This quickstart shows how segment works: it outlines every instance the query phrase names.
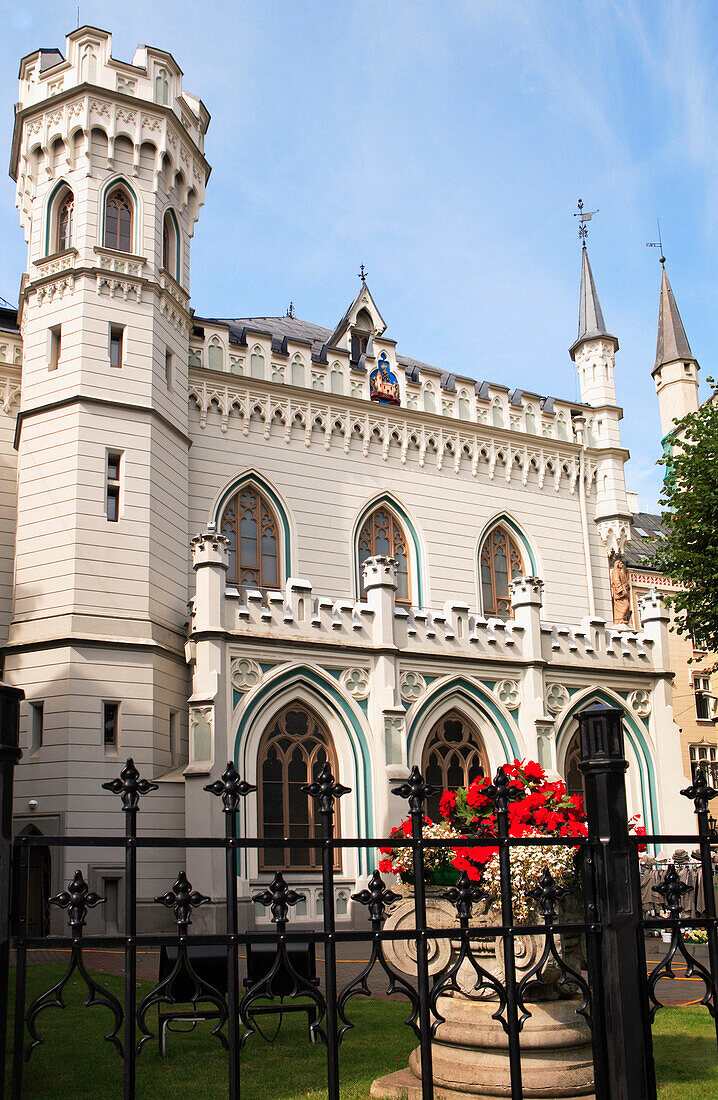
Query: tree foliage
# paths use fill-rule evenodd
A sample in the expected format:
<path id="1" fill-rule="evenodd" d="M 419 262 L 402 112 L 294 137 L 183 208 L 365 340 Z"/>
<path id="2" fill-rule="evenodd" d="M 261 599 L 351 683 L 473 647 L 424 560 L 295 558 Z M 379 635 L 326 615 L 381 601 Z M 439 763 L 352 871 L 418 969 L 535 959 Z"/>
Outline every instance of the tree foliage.
<path id="1" fill-rule="evenodd" d="M 713 391 L 712 398 L 703 404 L 697 412 L 688 415 L 678 422 L 667 442 L 666 452 L 660 461 L 666 468 L 661 504 L 668 536 L 657 547 L 653 567 L 684 586 L 667 598 L 676 611 L 676 629 L 682 634 L 690 631 L 706 649 L 718 652 L 718 386 L 709 378 Z"/>

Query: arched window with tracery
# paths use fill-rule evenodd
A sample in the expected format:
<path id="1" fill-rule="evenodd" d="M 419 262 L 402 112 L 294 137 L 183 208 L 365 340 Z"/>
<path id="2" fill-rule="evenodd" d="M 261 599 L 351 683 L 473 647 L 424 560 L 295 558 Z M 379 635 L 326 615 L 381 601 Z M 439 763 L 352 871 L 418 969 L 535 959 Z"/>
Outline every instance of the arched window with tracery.
<path id="1" fill-rule="evenodd" d="M 496 617 L 506 620 L 513 617 L 509 590 L 509 581 L 524 576 L 525 571 L 522 557 L 517 544 L 503 525 L 496 525 L 484 539 L 480 552 L 480 570 L 483 612 L 485 617 Z"/>
<path id="2" fill-rule="evenodd" d="M 564 772 L 566 788 L 569 794 L 580 794 L 583 798 L 584 794 L 584 784 L 583 775 L 579 768 L 580 754 L 580 744 L 578 730 L 572 737 L 565 756 Z"/>
<path id="3" fill-rule="evenodd" d="M 359 532 L 358 547 L 358 558 L 360 593 L 364 595 L 363 576 L 363 564 L 366 559 L 378 555 L 393 557 L 398 561 L 396 602 L 408 604 L 410 599 L 409 554 L 406 536 L 402 527 L 392 512 L 386 506 L 380 506 L 364 522 Z"/>
<path id="4" fill-rule="evenodd" d="M 162 266 L 167 271 L 179 282 L 179 244 L 177 228 L 173 214 L 168 210 L 165 214 L 163 220 L 162 255 Z"/>
<path id="5" fill-rule="evenodd" d="M 426 813 L 434 821 L 440 820 L 439 805 L 441 795 L 445 789 L 456 789 L 467 786 L 476 778 L 489 774 L 488 761 L 482 738 L 472 725 L 457 712 L 453 711 L 443 717 L 435 726 L 428 738 L 423 753 L 421 770 L 426 782 L 437 789 L 437 793 L 428 799 Z"/>
<path id="6" fill-rule="evenodd" d="M 280 544 L 277 520 L 273 509 L 262 493 L 251 483 L 244 486 L 229 500 L 222 513 L 221 532 L 229 541 L 229 564 L 227 582 L 243 589 L 276 589 L 280 583 L 279 568 L 279 550 Z"/>
<path id="7" fill-rule="evenodd" d="M 324 764 L 329 762 L 334 776 L 338 778 L 336 761 L 331 737 L 323 722 L 302 702 L 294 702 L 284 708 L 265 731 L 260 744 L 258 761 L 259 815 L 260 835 L 268 839 L 289 837 L 296 838 L 320 837 L 321 823 L 315 799 L 302 790 L 302 786 L 317 780 Z M 277 847 L 260 849 L 260 869 L 318 870 L 321 866 L 321 849 Z M 340 853 L 337 849 L 335 867 L 339 869 Z"/>
<path id="8" fill-rule="evenodd" d="M 107 196 L 105 207 L 104 246 L 119 251 L 132 252 L 133 212 L 133 204 L 124 189 L 118 187 Z"/>
<path id="9" fill-rule="evenodd" d="M 61 199 L 57 212 L 55 250 L 59 252 L 72 247 L 74 223 L 74 196 L 72 191 L 67 191 Z"/>

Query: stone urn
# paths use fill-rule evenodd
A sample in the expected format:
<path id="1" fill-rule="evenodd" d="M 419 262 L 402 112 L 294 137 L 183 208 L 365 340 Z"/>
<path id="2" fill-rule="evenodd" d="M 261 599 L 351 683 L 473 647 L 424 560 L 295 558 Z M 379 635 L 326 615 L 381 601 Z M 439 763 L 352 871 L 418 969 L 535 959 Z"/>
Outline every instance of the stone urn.
<path id="1" fill-rule="evenodd" d="M 459 989 L 440 994 L 435 1005 L 444 1022 L 440 1022 L 432 1042 L 433 1080 L 436 1100 L 467 1100 L 471 1097 L 500 1098 L 511 1096 L 508 1039 L 501 1022 L 491 1018 L 497 1007 L 498 990 L 487 980 L 477 988 L 477 974 L 469 960 L 464 958 L 455 976 Z M 530 1016 L 524 1023 L 520 1038 L 524 1098 L 589 1098 L 594 1096 L 593 1061 L 590 1030 L 585 1018 L 577 1013 L 582 1001 L 576 986 L 558 986 L 561 969 L 552 958 L 536 974 L 524 997 Z M 421 1100 L 420 1048 L 411 1054 L 408 1068 L 373 1081 L 371 1095 L 378 1100 Z M 503 985 L 504 981 L 503 939 L 488 935 L 471 940 L 473 956 L 481 968 Z M 459 928 L 456 905 L 443 898 L 446 886 L 426 886 L 427 927 L 431 928 Z M 462 942 L 458 938 L 428 939 L 429 973 L 434 978 L 458 961 Z M 517 984 L 538 962 L 545 946 L 544 936 L 516 935 L 515 958 Z M 403 896 L 388 909 L 385 931 L 414 929 L 415 925 L 413 889 L 404 885 L 395 889 Z M 413 940 L 384 941 L 384 954 L 390 965 L 407 976 L 416 978 L 416 952 Z M 568 967 L 580 973 L 583 965 L 583 937 L 579 934 L 555 934 L 557 951 Z M 474 905 L 469 928 L 478 928 L 501 924 L 500 907 L 483 900 Z M 564 898 L 559 919 L 580 922 L 584 919 L 576 902 Z"/>

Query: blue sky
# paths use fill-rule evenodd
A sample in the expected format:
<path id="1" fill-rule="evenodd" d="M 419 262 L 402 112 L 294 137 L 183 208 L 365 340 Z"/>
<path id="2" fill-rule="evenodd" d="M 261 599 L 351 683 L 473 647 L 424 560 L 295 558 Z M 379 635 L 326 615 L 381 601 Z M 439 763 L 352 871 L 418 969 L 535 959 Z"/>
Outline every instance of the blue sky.
<path id="1" fill-rule="evenodd" d="M 644 509 L 655 507 L 660 482 L 658 409 L 650 373 L 654 361 L 660 273 L 656 249 L 647 249 L 660 217 L 669 274 L 692 348 L 705 376 L 715 373 L 718 218 L 716 199 L 718 148 L 718 10 L 713 2 L 563 0 L 297 0 L 219 3 L 80 3 L 80 20 L 112 31 L 114 56 L 130 60 L 138 42 L 169 49 L 185 72 L 185 87 L 202 97 L 213 117 L 205 149 L 213 170 L 192 249 L 192 300 L 197 313 L 224 316 L 283 314 L 292 299 L 298 316 L 333 327 L 356 292 L 359 263 L 366 263 L 374 296 L 401 351 L 448 370 L 571 399 L 577 396 L 574 367 L 566 351 L 576 336 L 580 251 L 573 214 L 578 196 L 599 213 L 590 226 L 590 257 L 608 328 L 620 338 L 615 382 L 624 412 L 622 437 L 632 456 L 626 474 Z M 2 3 L 0 7 L 0 117 L 8 154 L 19 58 L 39 46 L 64 46 L 64 35 L 76 25 L 76 3 Z M 15 302 L 26 253 L 14 206 L 14 184 L 0 180 L 0 294 Z"/>

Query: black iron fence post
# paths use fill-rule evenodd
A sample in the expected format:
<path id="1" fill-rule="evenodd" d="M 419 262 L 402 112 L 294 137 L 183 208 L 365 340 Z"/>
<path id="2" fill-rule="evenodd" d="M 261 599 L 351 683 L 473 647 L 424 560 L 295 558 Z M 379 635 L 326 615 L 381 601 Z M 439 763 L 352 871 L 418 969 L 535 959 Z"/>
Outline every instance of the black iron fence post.
<path id="1" fill-rule="evenodd" d="M 656 1100 L 656 1089 L 649 1008 L 646 992 L 646 959 L 641 920 L 642 916 L 640 885 L 636 848 L 629 838 L 625 775 L 628 765 L 624 755 L 622 711 L 617 708 L 597 706 L 588 708 L 578 715 L 581 744 L 581 770 L 584 776 L 586 809 L 594 863 L 596 919 L 601 924 L 600 947 L 592 961 L 598 965 L 598 972 L 589 975 L 592 987 L 601 990 L 599 1010 L 594 1013 L 594 1027 L 602 1030 L 601 1041 L 595 1045 L 605 1060 L 605 1081 L 597 1081 L 597 1087 L 606 1087 L 605 1100 Z"/>
<path id="2" fill-rule="evenodd" d="M 704 902 L 704 914 L 711 922 L 707 927 L 710 969 L 714 990 L 718 989 L 718 930 L 715 923 L 716 913 L 716 905 L 714 875 L 711 853 L 711 840 L 714 840 L 709 822 L 709 805 L 711 800 L 718 796 L 718 792 L 709 785 L 703 771 L 698 768 L 691 785 L 681 791 L 682 795 L 692 800 L 698 821 L 700 855 Z M 718 1007 L 713 996 L 713 1014 L 716 1036 L 718 1041 Z"/>
<path id="3" fill-rule="evenodd" d="M 0 1100 L 4 1097 L 6 1040 L 7 1036 L 10 930 L 10 905 L 12 870 L 11 862 L 12 844 L 13 779 L 14 769 L 20 758 L 19 739 L 19 703 L 24 697 L 24 691 L 0 683 Z"/>

